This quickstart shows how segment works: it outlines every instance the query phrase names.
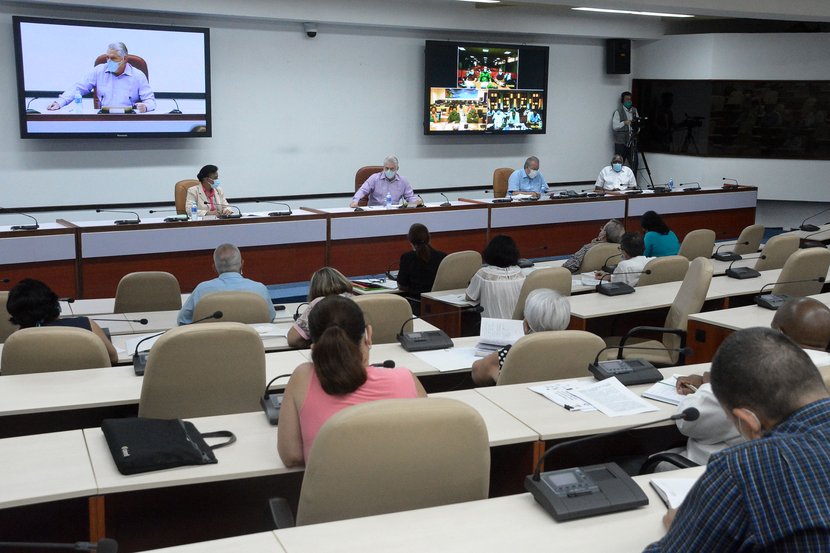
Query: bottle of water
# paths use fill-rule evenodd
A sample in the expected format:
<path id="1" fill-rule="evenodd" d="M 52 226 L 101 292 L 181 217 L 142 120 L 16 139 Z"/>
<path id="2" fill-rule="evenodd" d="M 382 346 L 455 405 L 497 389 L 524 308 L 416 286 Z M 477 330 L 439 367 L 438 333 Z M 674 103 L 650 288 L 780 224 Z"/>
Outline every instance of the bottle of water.
<path id="1" fill-rule="evenodd" d="M 387 194 L 385 200 L 385 208 L 387 209 L 391 209 L 392 207 L 392 198 L 391 191 L 387 191 Z"/>
<path id="2" fill-rule="evenodd" d="M 671 191 L 674 189 L 674 182 L 673 178 L 670 177 L 668 180 L 667 186 L 670 192 Z"/>
<path id="3" fill-rule="evenodd" d="M 190 217 L 191 221 L 197 221 L 198 219 L 198 214 L 197 205 L 195 202 L 191 202 L 189 208 Z"/>
<path id="4" fill-rule="evenodd" d="M 74 95 L 73 106 L 73 112 L 77 114 L 83 114 L 83 101 L 82 96 L 79 91 L 76 91 Z"/>

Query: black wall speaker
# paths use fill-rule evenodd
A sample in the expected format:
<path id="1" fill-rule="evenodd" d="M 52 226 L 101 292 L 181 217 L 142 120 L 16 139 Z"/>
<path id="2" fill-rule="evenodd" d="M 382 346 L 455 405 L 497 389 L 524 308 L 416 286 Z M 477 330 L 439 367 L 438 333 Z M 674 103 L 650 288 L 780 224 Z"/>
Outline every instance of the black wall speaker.
<path id="1" fill-rule="evenodd" d="M 631 41 L 627 39 L 606 39 L 606 74 L 630 74 L 631 70 L 630 58 L 631 56 Z"/>

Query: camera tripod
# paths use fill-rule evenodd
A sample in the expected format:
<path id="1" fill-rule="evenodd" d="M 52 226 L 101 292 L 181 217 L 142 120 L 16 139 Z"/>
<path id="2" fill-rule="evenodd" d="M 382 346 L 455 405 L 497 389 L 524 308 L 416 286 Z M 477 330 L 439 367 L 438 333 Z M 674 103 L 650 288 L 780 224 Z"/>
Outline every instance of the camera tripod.
<path id="1" fill-rule="evenodd" d="M 635 179 L 637 179 L 641 170 L 645 170 L 647 176 L 650 184 L 649 188 L 654 189 L 654 184 L 652 176 L 645 153 L 639 150 L 639 142 L 638 137 L 640 129 L 639 128 L 631 132 L 628 137 L 623 155 L 623 160 L 628 163 L 635 175 Z M 639 163 L 638 156 L 642 157 L 643 169 L 639 169 Z"/>

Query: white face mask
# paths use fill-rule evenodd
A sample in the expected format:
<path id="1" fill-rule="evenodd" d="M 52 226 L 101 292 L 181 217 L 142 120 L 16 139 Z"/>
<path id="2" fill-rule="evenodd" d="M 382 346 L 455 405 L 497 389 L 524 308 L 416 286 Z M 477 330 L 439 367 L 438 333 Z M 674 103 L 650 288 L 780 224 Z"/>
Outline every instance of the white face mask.
<path id="1" fill-rule="evenodd" d="M 396 171 L 391 169 L 385 169 L 384 172 L 385 177 L 389 180 L 395 179 L 394 178 L 396 174 Z"/>
<path id="2" fill-rule="evenodd" d="M 537 170 L 532 169 L 527 172 L 528 176 L 530 179 L 534 179 L 538 174 L 538 170 Z"/>

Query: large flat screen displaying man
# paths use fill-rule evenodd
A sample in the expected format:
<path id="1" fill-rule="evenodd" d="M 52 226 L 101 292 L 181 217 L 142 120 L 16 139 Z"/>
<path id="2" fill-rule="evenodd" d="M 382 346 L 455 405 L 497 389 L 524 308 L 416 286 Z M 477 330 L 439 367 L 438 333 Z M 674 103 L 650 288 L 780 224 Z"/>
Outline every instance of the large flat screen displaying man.
<path id="1" fill-rule="evenodd" d="M 210 136 L 209 53 L 209 30 L 201 28 L 169 27 L 16 17 L 13 21 L 15 38 L 21 133 L 22 138 L 157 136 Z"/>
<path id="2" fill-rule="evenodd" d="M 425 134 L 524 134 L 545 133 L 548 47 L 491 45 L 426 41 L 425 73 L 426 79 Z"/>

